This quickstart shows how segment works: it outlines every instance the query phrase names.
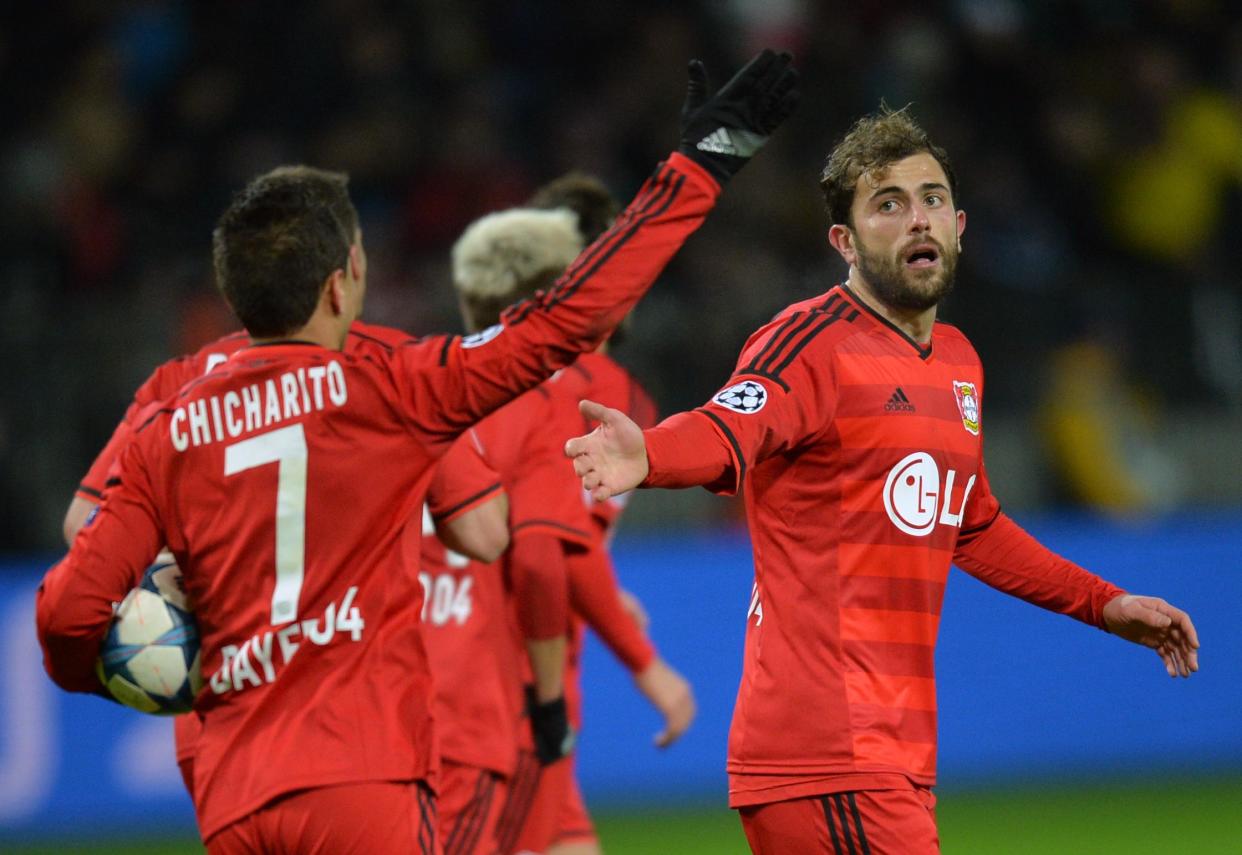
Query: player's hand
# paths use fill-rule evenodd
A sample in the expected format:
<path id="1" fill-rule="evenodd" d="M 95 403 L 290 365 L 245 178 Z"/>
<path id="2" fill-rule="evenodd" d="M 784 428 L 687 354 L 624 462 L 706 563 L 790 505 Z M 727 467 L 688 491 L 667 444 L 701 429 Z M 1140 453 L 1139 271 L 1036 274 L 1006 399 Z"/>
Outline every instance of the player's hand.
<path id="1" fill-rule="evenodd" d="M 548 765 L 566 756 L 573 750 L 576 736 L 568 720 L 566 703 L 563 696 L 546 702 L 538 701 L 533 686 L 527 686 L 527 710 L 531 725 L 536 755 L 541 764 Z"/>
<path id="2" fill-rule="evenodd" d="M 637 487 L 647 476 L 649 469 L 642 429 L 622 412 L 585 399 L 580 404 L 580 411 L 587 418 L 601 423 L 590 434 L 572 439 L 566 443 L 565 454 L 573 460 L 575 472 L 582 480 L 583 486 L 596 501 L 603 501 Z"/>
<path id="3" fill-rule="evenodd" d="M 689 62 L 687 93 L 682 112 L 682 130 L 679 151 L 705 168 L 722 184 L 739 171 L 767 141 L 770 135 L 792 112 L 798 101 L 797 73 L 792 66 L 792 55 L 765 49 L 757 55 L 717 92 L 711 95 L 706 69 L 700 59 Z"/>
<path id="4" fill-rule="evenodd" d="M 634 677 L 637 687 L 653 706 L 658 710 L 665 720 L 665 728 L 653 738 L 655 745 L 660 748 L 667 748 L 689 728 L 696 715 L 696 706 L 690 684 L 664 661 L 657 657 L 647 668 Z"/>
<path id="5" fill-rule="evenodd" d="M 650 618 L 641 601 L 631 592 L 622 588 L 618 588 L 618 596 L 622 608 L 634 621 L 641 633 L 646 634 L 650 623 Z"/>
<path id="6" fill-rule="evenodd" d="M 1196 630 L 1188 614 L 1157 597 L 1122 595 L 1110 600 L 1103 609 L 1103 617 L 1107 630 L 1120 637 L 1156 650 L 1160 656 L 1170 677 L 1187 677 L 1199 669 L 1197 652 L 1200 646 Z"/>

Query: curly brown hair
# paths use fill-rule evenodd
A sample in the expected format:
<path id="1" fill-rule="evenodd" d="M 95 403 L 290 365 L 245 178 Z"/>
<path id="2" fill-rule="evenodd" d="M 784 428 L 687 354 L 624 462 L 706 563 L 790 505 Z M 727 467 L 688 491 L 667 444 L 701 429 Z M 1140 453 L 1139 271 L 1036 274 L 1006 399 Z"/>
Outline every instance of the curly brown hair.
<path id="1" fill-rule="evenodd" d="M 956 201 L 956 179 L 947 154 L 944 149 L 934 144 L 906 109 L 894 110 L 883 104 L 878 112 L 859 119 L 832 151 L 821 174 L 819 182 L 832 224 L 842 224 L 852 227 L 851 210 L 858 180 L 863 176 L 876 176 L 893 163 L 919 153 L 929 153 L 942 167 L 948 180 L 950 194 Z"/>

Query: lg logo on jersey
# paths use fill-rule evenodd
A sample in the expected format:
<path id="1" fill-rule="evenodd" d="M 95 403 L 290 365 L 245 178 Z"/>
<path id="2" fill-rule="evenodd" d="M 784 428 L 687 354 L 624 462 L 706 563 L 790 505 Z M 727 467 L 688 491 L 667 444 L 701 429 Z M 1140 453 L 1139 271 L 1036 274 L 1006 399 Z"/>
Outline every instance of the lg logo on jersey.
<path id="1" fill-rule="evenodd" d="M 897 528 L 907 534 L 919 537 L 928 536 L 938 523 L 960 527 L 965 507 L 977 476 L 971 475 L 962 494 L 956 513 L 949 509 L 957 473 L 952 469 L 948 470 L 943 481 L 936 461 L 927 452 L 916 452 L 906 456 L 891 469 L 884 484 L 883 497 L 884 507 L 890 519 Z"/>

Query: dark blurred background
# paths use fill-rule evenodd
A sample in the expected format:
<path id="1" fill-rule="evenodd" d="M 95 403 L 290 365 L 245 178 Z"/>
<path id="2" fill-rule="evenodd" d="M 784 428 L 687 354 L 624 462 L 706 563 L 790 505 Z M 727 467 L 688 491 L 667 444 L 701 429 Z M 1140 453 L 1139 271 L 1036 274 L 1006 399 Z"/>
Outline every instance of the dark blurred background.
<path id="1" fill-rule="evenodd" d="M 210 230 L 230 194 L 258 172 L 289 161 L 349 171 L 372 265 L 367 319 L 419 333 L 459 328 L 449 289 L 448 247 L 467 223 L 488 211 L 521 203 L 538 184 L 574 167 L 598 174 L 624 200 L 677 141 L 686 59 L 702 57 L 718 85 L 759 46 L 773 45 L 794 51 L 805 82 L 801 108 L 764 153 L 729 187 L 720 207 L 640 307 L 631 342 L 618 352 L 667 412 L 699 404 L 724 380 L 746 335 L 787 303 L 824 291 L 846 272 L 825 241 L 827 223 L 815 181 L 827 153 L 855 118 L 881 104 L 907 104 L 953 157 L 968 221 L 958 288 L 942 312 L 975 341 L 989 374 L 984 408 L 992 482 L 1011 509 L 1086 504 L 1124 515 L 1242 502 L 1242 465 L 1232 447 L 1242 432 L 1242 244 L 1233 229 L 1242 219 L 1242 24 L 1227 2 L 1091 0 L 824 3 L 796 0 L 660 3 L 317 0 L 299 3 L 80 2 L 31 3 L 0 30 L 4 101 L 0 287 L 0 552 L 57 548 L 61 516 L 76 483 L 152 367 L 236 327 L 210 282 Z M 638 524 L 728 517 L 735 509 L 698 491 L 656 496 L 635 514 Z"/>
<path id="2" fill-rule="evenodd" d="M 1242 239 L 1242 18 L 1227 0 L 977 0 L 831 3 L 773 0 L 663 3 L 532 0 L 110 2 L 7 3 L 0 27 L 0 259 L 0 663 L 0 850 L 20 852 L 17 841 L 54 839 L 41 851 L 196 851 L 190 810 L 171 757 L 170 723 L 57 690 L 43 675 L 32 627 L 33 589 L 60 545 L 61 520 L 76 484 L 152 368 L 237 326 L 210 282 L 210 229 L 232 192 L 277 163 L 304 162 L 349 172 L 371 262 L 367 319 L 419 333 L 459 328 L 449 284 L 448 247 L 473 218 L 524 201 L 537 185 L 573 167 L 597 174 L 624 200 L 676 143 L 687 59 L 702 57 L 718 85 L 762 45 L 793 50 L 805 81 L 801 109 L 735 184 L 639 308 L 630 341 L 617 351 L 667 412 L 700 404 L 726 379 L 746 335 L 789 302 L 823 292 L 846 273 L 830 247 L 816 178 L 828 151 L 861 113 L 906 104 L 953 156 L 968 221 L 958 288 L 942 311 L 975 341 L 989 375 L 982 406 L 990 480 L 1008 509 L 1047 543 L 1129 589 L 1165 596 L 1193 613 L 1203 641 L 1203 671 L 1187 683 L 1167 681 L 1154 656 L 955 576 L 947 590 L 939 662 L 945 853 L 1238 851 L 1242 753 L 1242 664 L 1236 630 L 1242 567 Z M 745 845 L 724 804 L 723 755 L 753 571 L 736 504 L 699 491 L 645 492 L 631 503 L 616 552 L 620 574 L 647 605 L 663 654 L 694 683 L 701 717 L 670 753 L 648 748 L 658 722 L 596 642 L 587 642 L 589 687 L 579 769 L 592 810 L 643 809 L 634 824 L 648 836 L 627 848 L 606 834 L 609 852 L 734 852 Z M 712 839 L 689 811 L 653 833 L 651 811 L 701 805 L 723 837 Z M 139 848 L 132 837 L 163 832 L 184 843 Z M 1002 802 L 967 798 L 1024 786 Z M 112 850 L 56 839 L 120 840 Z"/>

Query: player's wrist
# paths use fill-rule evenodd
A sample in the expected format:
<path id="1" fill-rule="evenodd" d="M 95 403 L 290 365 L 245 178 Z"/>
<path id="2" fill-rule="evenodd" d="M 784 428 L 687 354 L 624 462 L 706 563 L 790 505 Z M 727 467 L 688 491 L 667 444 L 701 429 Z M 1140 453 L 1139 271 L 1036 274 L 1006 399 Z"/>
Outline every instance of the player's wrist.
<path id="1" fill-rule="evenodd" d="M 533 687 L 527 686 L 527 708 L 536 754 L 541 763 L 547 765 L 568 755 L 573 749 L 576 736 L 569 723 L 567 705 L 563 695 L 548 701 L 539 701 L 536 697 Z"/>

